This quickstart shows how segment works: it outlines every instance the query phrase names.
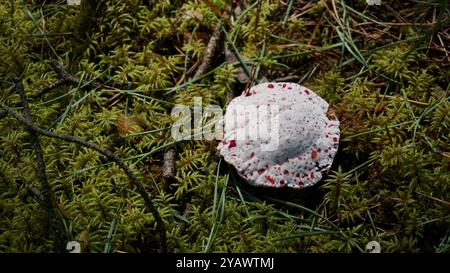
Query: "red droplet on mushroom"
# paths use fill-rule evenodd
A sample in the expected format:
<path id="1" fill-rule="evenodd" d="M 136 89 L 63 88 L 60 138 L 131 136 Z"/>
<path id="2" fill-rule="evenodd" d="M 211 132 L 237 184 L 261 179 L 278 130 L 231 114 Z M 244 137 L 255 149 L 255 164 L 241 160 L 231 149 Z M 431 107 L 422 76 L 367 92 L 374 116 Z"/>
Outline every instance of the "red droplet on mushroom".
<path id="1" fill-rule="evenodd" d="M 329 109 L 328 103 L 311 90 L 294 83 L 263 83 L 250 88 L 253 95 L 249 96 L 242 95 L 233 99 L 227 108 L 224 119 L 225 126 L 224 141 L 219 142 L 218 149 L 226 161 L 237 169 L 239 175 L 245 179 L 249 184 L 256 186 L 302 188 L 312 186 L 322 179 L 322 173 L 327 171 L 331 166 L 337 150 L 340 134 L 338 118 L 328 118 L 327 113 Z M 258 133 L 258 138 L 244 139 L 239 139 L 238 131 L 243 132 Z M 235 107 L 239 105 L 243 110 L 238 111 Z M 237 142 L 249 144 L 236 146 Z M 286 88 L 295 92 L 284 92 Z M 264 131 L 264 127 L 272 129 Z M 265 108 L 266 112 L 262 112 Z"/>
<path id="2" fill-rule="evenodd" d="M 265 176 L 266 180 L 270 182 L 271 184 L 271 185 L 275 184 L 275 180 L 270 176 Z"/>
<path id="3" fill-rule="evenodd" d="M 235 140 L 231 140 L 229 144 L 228 149 L 230 149 L 236 147 L 236 141 Z"/>

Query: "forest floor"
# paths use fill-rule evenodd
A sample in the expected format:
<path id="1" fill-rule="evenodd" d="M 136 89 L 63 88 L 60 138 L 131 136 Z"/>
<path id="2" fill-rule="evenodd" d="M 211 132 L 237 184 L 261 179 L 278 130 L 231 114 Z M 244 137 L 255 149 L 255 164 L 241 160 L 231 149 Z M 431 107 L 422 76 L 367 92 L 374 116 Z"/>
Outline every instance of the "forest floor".
<path id="1" fill-rule="evenodd" d="M 63 252 L 68 241 L 79 241 L 82 252 L 365 252 L 370 241 L 379 242 L 382 252 L 450 252 L 450 9 L 447 0 L 409 1 L 325 1 L 278 0 L 246 1 L 216 0 L 139 0 L 117 1 L 111 0 L 81 1 L 81 5 L 68 5 L 61 1 L 18 1 L 0 0 L 0 252 Z M 338 153 L 328 174 L 315 186 L 299 190 L 258 188 L 249 185 L 219 156 L 216 140 L 173 140 L 171 130 L 174 120 L 170 113 L 176 104 L 194 106 L 194 97 L 201 97 L 203 105 L 219 105 L 222 109 L 250 83 L 257 84 L 265 81 L 294 82 L 308 87 L 330 103 L 340 121 L 341 136 Z"/>

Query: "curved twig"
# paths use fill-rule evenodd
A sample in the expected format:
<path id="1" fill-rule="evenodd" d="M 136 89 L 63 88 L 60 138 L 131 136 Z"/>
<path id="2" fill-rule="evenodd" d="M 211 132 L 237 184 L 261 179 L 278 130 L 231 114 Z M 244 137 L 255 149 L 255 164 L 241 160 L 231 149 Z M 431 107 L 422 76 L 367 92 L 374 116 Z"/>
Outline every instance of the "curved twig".
<path id="1" fill-rule="evenodd" d="M 65 244 L 64 246 L 65 239 L 62 230 L 62 226 L 56 214 L 51 196 L 51 188 L 46 176 L 46 168 L 41 145 L 39 139 L 38 134 L 34 130 L 29 127 L 28 129 L 30 136 L 31 142 L 34 147 L 37 165 L 38 178 L 41 184 L 41 190 L 42 200 L 46 210 L 50 228 L 50 231 L 54 238 L 55 248 L 57 251 L 61 253 L 65 251 Z M 14 88 L 16 92 L 18 92 L 20 96 L 20 100 L 24 111 L 25 116 L 28 120 L 32 121 L 32 117 L 27 100 L 25 91 L 23 85 L 22 80 L 20 80 Z"/>

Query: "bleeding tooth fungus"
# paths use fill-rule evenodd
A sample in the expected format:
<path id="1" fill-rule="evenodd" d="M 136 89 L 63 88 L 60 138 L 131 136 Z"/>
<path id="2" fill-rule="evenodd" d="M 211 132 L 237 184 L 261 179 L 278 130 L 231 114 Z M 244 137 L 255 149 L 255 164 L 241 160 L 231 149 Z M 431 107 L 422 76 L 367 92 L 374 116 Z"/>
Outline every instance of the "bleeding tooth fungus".
<path id="1" fill-rule="evenodd" d="M 328 103 L 312 91 L 300 85 L 292 83 L 264 83 L 253 87 L 242 95 L 233 99 L 228 106 L 224 117 L 225 129 L 224 139 L 218 144 L 218 149 L 225 160 L 236 168 L 240 176 L 253 186 L 302 188 L 314 185 L 322 179 L 322 173 L 330 168 L 337 150 L 340 133 L 338 120 L 335 116 L 328 113 L 329 107 Z"/>

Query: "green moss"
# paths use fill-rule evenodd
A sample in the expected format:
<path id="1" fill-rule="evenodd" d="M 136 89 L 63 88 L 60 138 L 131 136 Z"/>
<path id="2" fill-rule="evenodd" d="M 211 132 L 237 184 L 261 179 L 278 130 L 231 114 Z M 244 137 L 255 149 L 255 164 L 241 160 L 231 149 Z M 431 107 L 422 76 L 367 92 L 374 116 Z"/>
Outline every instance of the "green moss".
<path id="1" fill-rule="evenodd" d="M 204 104 L 226 105 L 230 93 L 238 94 L 243 87 L 237 81 L 238 65 L 225 62 L 222 52 L 215 56 L 211 73 L 193 82 L 189 82 L 202 58 L 210 35 L 219 22 L 215 14 L 203 1 L 84 1 L 81 7 L 61 5 L 36 6 L 20 1 L 0 1 L 0 100 L 7 105 L 19 107 L 18 94 L 11 94 L 12 74 L 22 75 L 26 93 L 31 95 L 59 78 L 44 61 L 59 58 L 69 72 L 87 82 L 91 81 L 102 85 L 96 89 L 73 86 L 60 87 L 30 102 L 35 124 L 52 131 L 76 136 L 111 150 L 124 159 L 153 197 L 166 226 L 169 252 L 364 252 L 366 244 L 373 240 L 380 242 L 383 252 L 419 252 L 448 251 L 450 183 L 450 115 L 448 65 L 437 62 L 439 50 L 430 50 L 420 39 L 429 29 L 392 29 L 392 35 L 375 41 L 358 38 L 343 41 L 336 33 L 336 24 L 321 0 L 305 11 L 295 3 L 289 15 L 282 1 L 262 1 L 260 7 L 254 5 L 241 17 L 223 24 L 229 43 L 233 43 L 242 56 L 253 61 L 263 75 L 271 80 L 295 75 L 329 102 L 341 121 L 341 139 L 339 151 L 332 170 L 317 187 L 300 192 L 254 189 L 245 184 L 228 165 L 220 161 L 213 141 L 186 141 L 174 143 L 170 133 L 172 105 L 179 103 L 193 106 L 193 96 L 201 96 Z M 81 241 L 83 252 L 149 252 L 159 250 L 156 221 L 121 169 L 97 153 L 70 143 L 41 137 L 47 174 L 59 216 L 64 222 L 65 239 Z M 40 189 L 32 146 L 26 129 L 10 116 L 0 118 L 0 252 L 54 252 L 46 221 L 46 212 L 29 189 Z M 178 152 L 174 179 L 162 178 L 163 154 L 168 146 L 175 146 Z M 120 132 L 120 117 L 131 117 L 139 120 L 138 135 L 127 135 Z M 344 14 L 338 5 L 343 22 L 369 22 L 349 10 Z M 353 42 L 368 64 L 357 63 L 349 50 Z M 224 16 L 230 13 L 230 1 L 213 1 Z M 368 16 L 378 16 L 379 21 L 389 21 L 390 17 L 376 10 Z M 408 34 L 392 44 L 392 36 Z M 365 1 L 357 1 L 358 10 L 365 8 Z M 385 35 L 380 31 L 370 34 Z"/>

